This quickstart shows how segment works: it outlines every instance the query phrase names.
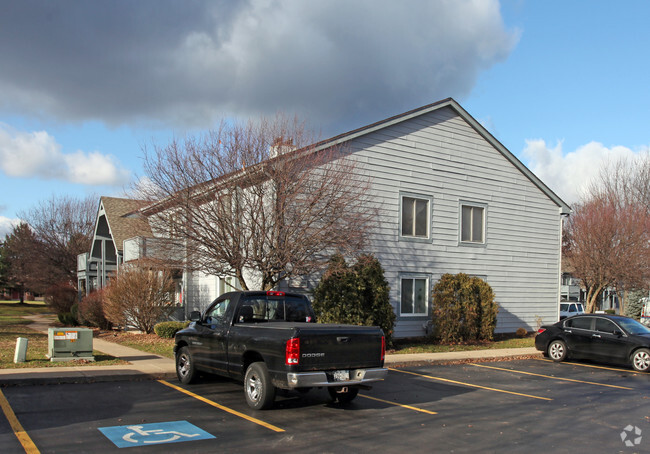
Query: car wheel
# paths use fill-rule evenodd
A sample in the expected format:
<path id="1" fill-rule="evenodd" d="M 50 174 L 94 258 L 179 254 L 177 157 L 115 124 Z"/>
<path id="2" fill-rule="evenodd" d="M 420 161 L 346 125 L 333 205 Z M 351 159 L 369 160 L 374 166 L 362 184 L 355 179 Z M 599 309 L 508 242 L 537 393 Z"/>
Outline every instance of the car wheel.
<path id="1" fill-rule="evenodd" d="M 196 380 L 197 374 L 196 370 L 194 366 L 194 362 L 188 347 L 185 346 L 180 348 L 177 352 L 176 357 L 176 370 L 177 376 L 180 382 L 184 384 L 191 384 Z"/>
<path id="2" fill-rule="evenodd" d="M 635 370 L 641 372 L 647 372 L 650 368 L 650 349 L 642 348 L 635 351 L 632 356 L 632 365 Z"/>
<path id="3" fill-rule="evenodd" d="M 276 389 L 271 381 L 266 364 L 263 362 L 255 362 L 250 365 L 247 370 L 244 379 L 245 395 L 247 403 L 250 407 L 256 410 L 262 410 L 272 407 L 275 397 Z"/>
<path id="4" fill-rule="evenodd" d="M 358 392 L 358 388 L 354 387 L 329 387 L 327 388 L 331 398 L 335 401 L 337 401 L 342 404 L 347 404 L 356 398 Z"/>
<path id="5" fill-rule="evenodd" d="M 567 358 L 567 348 L 565 342 L 561 340 L 553 340 L 549 345 L 547 351 L 548 351 L 548 355 L 552 360 L 556 362 L 560 362 Z"/>

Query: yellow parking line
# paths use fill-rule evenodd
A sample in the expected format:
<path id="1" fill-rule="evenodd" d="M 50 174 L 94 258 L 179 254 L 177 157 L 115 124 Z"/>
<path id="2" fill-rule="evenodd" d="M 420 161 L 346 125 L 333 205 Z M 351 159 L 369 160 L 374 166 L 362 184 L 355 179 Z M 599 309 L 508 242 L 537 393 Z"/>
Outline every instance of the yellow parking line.
<path id="1" fill-rule="evenodd" d="M 249 416 L 219 404 L 215 402 L 177 386 L 170 383 L 164 380 L 158 380 L 158 382 L 169 387 L 179 391 L 183 393 L 199 400 L 212 406 L 244 419 L 267 428 L 276 432 L 283 432 L 285 430 L 260 420 Z"/>
<path id="2" fill-rule="evenodd" d="M 438 414 L 435 412 L 415 407 L 409 405 L 401 404 L 381 399 L 378 398 L 360 394 L 359 396 L 362 397 L 373 400 L 392 405 L 411 410 L 428 414 L 434 415 Z"/>
<path id="3" fill-rule="evenodd" d="M 536 399 L 550 401 L 554 399 L 515 392 L 495 388 L 487 387 L 479 385 L 463 382 L 428 375 L 397 369 L 389 368 L 389 370 L 422 377 L 434 380 L 456 384 L 471 387 L 492 391 L 525 397 Z"/>
<path id="4" fill-rule="evenodd" d="M 627 372 L 637 374 L 642 374 L 645 372 L 638 372 L 632 369 L 625 369 L 608 367 L 604 366 L 600 366 L 587 364 L 570 362 L 566 361 L 562 361 L 561 363 L 564 364 L 590 368 L 606 370 L 621 372 Z M 556 362 L 549 359 L 539 358 L 535 358 L 536 360 L 548 362 Z"/>
<path id="5" fill-rule="evenodd" d="M 38 454 L 40 452 L 29 436 L 23 428 L 6 398 L 0 389 L 0 405 L 15 435 L 18 439 L 27 454 Z"/>
<path id="6" fill-rule="evenodd" d="M 552 379 L 556 380 L 573 382 L 577 383 L 608 387 L 627 390 L 633 390 L 633 388 L 626 387 L 593 382 L 552 376 L 534 373 L 503 368 L 478 364 L 471 364 L 472 366 L 490 369 L 522 374 Z"/>

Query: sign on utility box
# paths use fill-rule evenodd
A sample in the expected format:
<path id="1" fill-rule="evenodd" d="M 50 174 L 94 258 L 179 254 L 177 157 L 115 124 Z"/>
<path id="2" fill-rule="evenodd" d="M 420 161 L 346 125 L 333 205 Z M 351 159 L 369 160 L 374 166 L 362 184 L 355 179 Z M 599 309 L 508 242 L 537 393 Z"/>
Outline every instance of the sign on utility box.
<path id="1" fill-rule="evenodd" d="M 82 360 L 95 361 L 92 354 L 93 346 L 93 330 L 86 328 L 48 328 L 48 356 L 51 361 L 63 361 Z"/>

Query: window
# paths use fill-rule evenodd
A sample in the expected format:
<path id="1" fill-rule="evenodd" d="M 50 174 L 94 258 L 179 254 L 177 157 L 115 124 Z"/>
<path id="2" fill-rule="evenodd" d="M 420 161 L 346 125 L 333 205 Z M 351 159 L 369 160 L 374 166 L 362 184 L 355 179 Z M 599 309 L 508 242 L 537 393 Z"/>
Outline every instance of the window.
<path id="1" fill-rule="evenodd" d="M 461 242 L 468 243 L 484 243 L 485 241 L 484 235 L 485 229 L 485 206 L 467 205 L 462 204 L 461 207 Z"/>
<path id="2" fill-rule="evenodd" d="M 573 318 L 568 320 L 565 324 L 566 327 L 572 327 L 572 328 L 589 330 L 593 329 L 591 328 L 593 317 L 579 317 L 577 318 Z"/>
<path id="3" fill-rule="evenodd" d="M 230 299 L 222 299 L 222 300 L 215 302 L 211 308 L 207 312 L 205 318 L 205 322 L 210 325 L 212 325 L 213 330 L 216 325 L 224 325 L 226 321 L 225 315 L 230 303 Z"/>
<path id="4" fill-rule="evenodd" d="M 620 330 L 614 323 L 607 319 L 597 318 L 596 321 L 595 330 L 601 332 L 612 334 Z"/>
<path id="5" fill-rule="evenodd" d="M 412 196 L 403 195 L 401 199 L 401 237 L 407 237 L 428 239 L 430 227 L 430 199 Z"/>
<path id="6" fill-rule="evenodd" d="M 403 315 L 428 315 L 428 277 L 403 277 L 401 280 L 401 291 L 400 314 Z"/>

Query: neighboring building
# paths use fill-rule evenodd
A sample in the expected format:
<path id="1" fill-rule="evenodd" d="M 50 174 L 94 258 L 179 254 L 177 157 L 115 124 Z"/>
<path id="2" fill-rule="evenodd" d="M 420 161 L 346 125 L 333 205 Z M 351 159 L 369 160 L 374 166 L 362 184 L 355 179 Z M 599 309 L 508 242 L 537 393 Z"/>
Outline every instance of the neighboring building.
<path id="1" fill-rule="evenodd" d="M 462 272 L 483 278 L 492 286 L 499 304 L 497 332 L 513 332 L 521 327 L 532 330 L 540 323 L 556 321 L 560 296 L 562 217 L 570 214 L 570 208 L 454 100 L 447 99 L 320 142 L 318 148 L 343 144 L 352 157 L 364 162 L 364 170 L 372 176 L 373 192 L 381 209 L 379 226 L 370 238 L 368 251 L 380 260 L 391 288 L 390 298 L 397 315 L 395 337 L 419 336 L 426 333 L 431 321 L 431 290 L 442 274 Z M 184 272 L 181 281 L 185 311 L 205 307 L 214 297 L 230 288 L 234 279 Z M 138 231 L 135 227 L 129 236 L 112 236 L 118 267 L 124 251 L 130 250 L 128 237 L 138 237 L 137 244 L 152 240 L 145 227 Z M 138 216 L 141 211 L 121 214 L 123 222 Z M 89 261 L 98 264 L 94 244 Z M 132 257 L 145 256 L 141 246 L 131 248 L 138 252 Z M 102 235 L 98 240 L 107 247 L 111 238 Z M 284 282 L 281 288 L 291 288 L 292 283 Z M 108 231 L 110 235 L 111 218 L 107 216 Z M 123 246 L 116 246 L 121 241 L 128 240 Z"/>

